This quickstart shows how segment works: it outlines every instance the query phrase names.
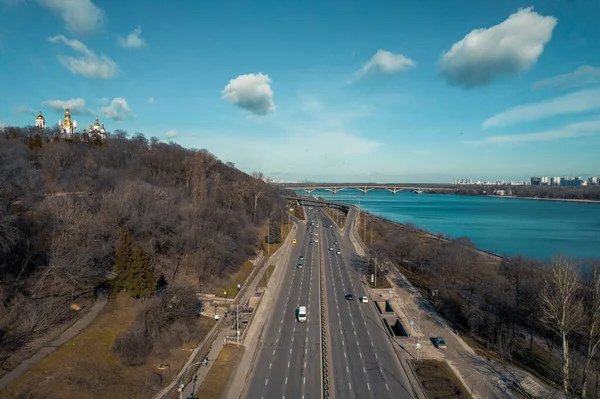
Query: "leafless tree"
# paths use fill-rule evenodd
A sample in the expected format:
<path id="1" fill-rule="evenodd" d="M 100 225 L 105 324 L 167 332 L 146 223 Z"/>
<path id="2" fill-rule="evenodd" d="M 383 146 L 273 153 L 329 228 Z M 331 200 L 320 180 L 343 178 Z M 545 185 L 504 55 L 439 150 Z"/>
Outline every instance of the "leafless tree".
<path id="1" fill-rule="evenodd" d="M 551 269 L 544 277 L 540 297 L 544 320 L 550 329 L 559 336 L 562 342 L 562 366 L 563 389 L 565 394 L 569 395 L 569 335 L 580 326 L 583 314 L 582 300 L 579 296 L 580 284 L 578 270 L 573 261 L 562 256 L 558 256 L 553 260 Z"/>
<path id="2" fill-rule="evenodd" d="M 590 294 L 585 303 L 587 343 L 587 355 L 585 365 L 583 371 L 582 398 L 586 398 L 591 363 L 600 346 L 600 265 L 594 265 L 592 272 L 590 284 Z"/>
<path id="3" fill-rule="evenodd" d="M 252 221 L 255 222 L 256 218 L 257 209 L 258 201 L 259 197 L 264 193 L 265 185 L 263 180 L 264 176 L 262 172 L 253 172 L 252 174 L 253 180 L 249 181 L 249 186 L 252 194 L 254 203 Z"/>

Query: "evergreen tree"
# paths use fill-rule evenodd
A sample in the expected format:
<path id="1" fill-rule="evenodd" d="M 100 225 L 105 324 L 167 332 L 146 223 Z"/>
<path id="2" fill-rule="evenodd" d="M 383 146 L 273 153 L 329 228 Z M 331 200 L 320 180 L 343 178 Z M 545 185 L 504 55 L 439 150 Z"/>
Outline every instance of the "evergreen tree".
<path id="1" fill-rule="evenodd" d="M 116 285 L 117 289 L 127 291 L 135 298 L 142 298 L 151 294 L 155 291 L 156 285 L 156 281 L 154 276 L 151 258 L 147 255 L 142 247 L 138 244 L 134 243 L 128 231 L 122 229 L 116 250 L 115 263 L 114 269 L 117 274 Z"/>
<path id="2" fill-rule="evenodd" d="M 117 275 L 115 283 L 118 290 L 127 289 L 126 284 L 126 275 L 127 267 L 132 258 L 133 250 L 133 243 L 130 235 L 128 231 L 123 228 L 120 232 L 120 236 L 116 248 L 114 270 Z"/>

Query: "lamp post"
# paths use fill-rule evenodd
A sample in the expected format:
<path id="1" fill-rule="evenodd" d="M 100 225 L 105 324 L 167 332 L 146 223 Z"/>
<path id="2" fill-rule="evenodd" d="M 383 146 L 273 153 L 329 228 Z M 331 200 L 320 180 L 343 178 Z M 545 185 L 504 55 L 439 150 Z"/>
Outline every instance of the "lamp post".
<path id="1" fill-rule="evenodd" d="M 183 374 L 179 377 L 178 382 L 179 387 L 177 391 L 179 392 L 179 399 L 183 399 L 183 393 L 185 386 L 181 381 L 183 375 L 192 367 L 199 364 L 204 364 L 208 365 L 208 357 L 204 357 L 206 358 L 204 360 L 199 362 L 193 363 L 186 368 Z M 194 394 L 195 390 L 195 386 L 197 379 L 197 374 L 196 376 L 195 374 L 193 382 L 194 382 L 192 393 L 192 397 Z"/>

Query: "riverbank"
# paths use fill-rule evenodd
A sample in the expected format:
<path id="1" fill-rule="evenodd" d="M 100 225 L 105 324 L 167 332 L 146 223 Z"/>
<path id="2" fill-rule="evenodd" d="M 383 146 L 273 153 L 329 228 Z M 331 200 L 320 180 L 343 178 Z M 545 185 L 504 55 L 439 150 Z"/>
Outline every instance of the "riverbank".
<path id="1" fill-rule="evenodd" d="M 508 196 L 491 195 L 487 195 L 487 197 L 500 198 L 518 199 L 533 200 L 556 201 L 565 202 L 588 203 L 600 203 L 600 200 L 575 199 L 557 198 L 548 198 L 530 197 Z M 461 195 L 460 193 L 455 195 Z"/>

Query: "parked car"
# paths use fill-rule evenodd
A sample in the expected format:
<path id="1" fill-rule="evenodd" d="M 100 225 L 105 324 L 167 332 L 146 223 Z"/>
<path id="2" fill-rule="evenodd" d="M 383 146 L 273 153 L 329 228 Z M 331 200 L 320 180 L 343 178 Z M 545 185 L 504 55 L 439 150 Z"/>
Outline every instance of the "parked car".
<path id="1" fill-rule="evenodd" d="M 433 340 L 435 340 L 436 347 L 439 349 L 446 349 L 446 343 L 443 337 L 439 336 L 441 337 L 437 337 Z"/>

